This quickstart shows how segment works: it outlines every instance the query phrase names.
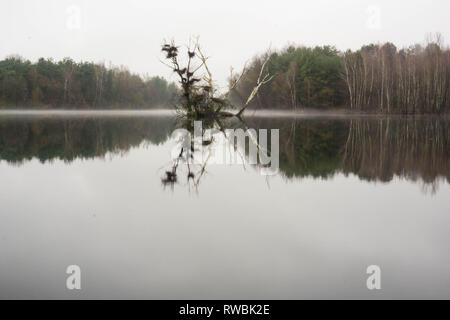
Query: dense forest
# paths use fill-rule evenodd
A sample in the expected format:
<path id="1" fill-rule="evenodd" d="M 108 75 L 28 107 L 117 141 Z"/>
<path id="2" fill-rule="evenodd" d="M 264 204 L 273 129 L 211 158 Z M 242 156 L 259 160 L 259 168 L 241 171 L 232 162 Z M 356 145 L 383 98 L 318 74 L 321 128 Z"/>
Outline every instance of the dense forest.
<path id="1" fill-rule="evenodd" d="M 375 112 L 404 114 L 417 113 L 438 113 L 450 111 L 450 49 L 443 47 L 441 37 L 437 35 L 434 39 L 430 38 L 424 46 L 419 44 L 399 50 L 391 43 L 367 45 L 356 51 L 339 52 L 336 48 L 328 46 L 310 48 L 290 46 L 280 51 L 268 52 L 253 59 L 230 96 L 234 103 L 242 103 L 251 91 L 260 73 L 261 67 L 268 58 L 267 68 L 270 75 L 274 76 L 272 82 L 259 90 L 257 98 L 252 103 L 251 107 L 260 109 L 337 108 Z M 239 76 L 235 75 L 231 82 Z"/>
<path id="2" fill-rule="evenodd" d="M 24 108 L 79 108 L 84 109 L 117 108 L 129 108 L 138 109 L 142 108 L 163 107 L 173 104 L 177 91 L 176 84 L 170 84 L 164 79 L 160 77 L 144 78 L 132 73 L 123 67 L 119 68 L 113 67 L 108 68 L 103 64 L 97 64 L 89 62 L 76 62 L 68 58 L 57 62 L 50 59 L 40 59 L 34 63 L 16 56 L 12 56 L 0 61 L 0 107 L 9 108 L 19 107 Z"/>
<path id="3" fill-rule="evenodd" d="M 274 76 L 271 82 L 259 90 L 257 98 L 253 102 L 251 106 L 265 109 L 278 108 L 294 109 L 302 107 L 332 107 L 345 105 L 347 96 L 345 84 L 342 80 L 342 57 L 336 48 L 327 46 L 314 48 L 290 46 L 278 52 L 273 52 L 254 57 L 250 64 L 232 93 L 231 98 L 234 103 L 239 103 L 251 92 L 264 62 L 268 57 L 267 68 L 269 74 Z"/>
<path id="4" fill-rule="evenodd" d="M 230 106 L 242 106 L 257 109 L 278 109 L 297 110 L 302 108 L 335 109 L 369 112 L 407 114 L 445 113 L 450 111 L 450 49 L 443 46 L 441 36 L 430 37 L 424 45 L 417 44 L 407 48 L 399 49 L 391 43 L 366 45 L 358 50 L 342 52 L 331 46 L 304 47 L 291 45 L 280 51 L 270 51 L 254 57 L 241 73 L 230 75 L 230 91 L 219 99 L 212 97 L 212 79 L 208 68 L 206 76 L 208 85 L 201 86 L 195 98 L 202 98 L 206 101 L 230 102 Z M 16 57 L 10 57 L 0 62 L 0 108 L 78 108 L 91 109 L 120 108 L 137 109 L 157 107 L 173 107 L 184 96 L 193 95 L 182 91 L 187 83 L 176 59 L 176 53 L 166 52 L 175 66 L 174 72 L 181 74 L 180 84 L 169 83 L 161 77 L 145 78 L 131 73 L 125 68 L 109 67 L 89 62 L 75 62 L 69 58 L 56 62 L 50 59 L 40 59 L 35 63 Z M 202 53 L 198 50 L 203 66 L 207 62 Z M 198 54 L 190 51 L 189 59 Z M 166 44 L 162 49 L 167 51 L 170 46 Z M 260 80 L 263 73 L 266 81 Z M 171 48 L 178 53 L 178 47 Z"/>

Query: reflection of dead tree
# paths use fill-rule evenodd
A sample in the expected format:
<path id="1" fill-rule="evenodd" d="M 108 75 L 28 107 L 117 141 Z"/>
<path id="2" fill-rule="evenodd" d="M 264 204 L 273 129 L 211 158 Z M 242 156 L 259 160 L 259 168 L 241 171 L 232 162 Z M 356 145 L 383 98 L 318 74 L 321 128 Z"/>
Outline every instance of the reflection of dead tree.
<path id="1" fill-rule="evenodd" d="M 178 182 L 177 174 L 177 170 L 179 163 L 183 158 L 184 149 L 182 147 L 178 156 L 174 161 L 172 167 L 170 171 L 165 171 L 165 175 L 161 180 L 163 185 L 165 186 L 169 186 L 173 189 L 174 184 Z"/>
<path id="2" fill-rule="evenodd" d="M 186 178 L 186 182 L 190 189 L 191 183 L 197 191 L 201 178 L 206 174 L 206 168 L 209 158 L 209 157 L 203 163 L 196 163 L 197 159 L 195 156 L 200 150 L 195 149 L 195 142 L 194 144 L 195 135 L 189 133 L 189 137 L 185 136 L 181 137 L 181 143 L 179 151 L 173 160 L 170 169 L 165 172 L 163 177 L 161 180 L 163 186 L 170 186 L 173 191 L 173 189 L 175 184 L 181 182 L 180 177 L 184 175 Z M 209 140 L 202 140 L 202 147 L 207 147 L 212 146 L 213 138 Z M 190 132 L 194 129 L 189 126 L 190 122 L 184 124 L 189 128 L 188 132 Z"/>
<path id="3" fill-rule="evenodd" d="M 192 127 L 188 126 L 191 122 L 185 122 L 190 136 L 188 139 L 190 147 L 186 147 L 186 144 L 182 144 L 176 154 L 177 155 L 173 160 L 169 169 L 164 172 L 164 176 L 161 179 L 163 186 L 170 186 L 172 190 L 176 184 L 185 182 L 188 186 L 190 191 L 191 186 L 197 191 L 201 181 L 207 173 L 207 167 L 211 162 L 211 156 L 214 152 L 214 148 L 225 146 L 231 148 L 234 152 L 229 151 L 229 153 L 239 157 L 245 170 L 246 157 L 245 148 L 242 151 L 237 144 L 233 136 L 227 136 L 227 130 L 220 120 L 216 118 L 208 123 L 208 128 L 202 128 L 201 149 L 197 148 L 195 142 L 195 136 Z M 249 133 L 249 140 L 256 146 L 257 150 L 264 150 L 259 144 L 256 137 L 252 134 L 243 120 L 239 119 L 237 128 L 245 130 Z M 205 138 L 204 133 L 207 129 L 212 130 L 216 130 L 214 135 L 213 133 L 210 138 Z M 226 145 L 219 145 L 220 139 L 215 134 L 223 135 L 225 139 Z"/>
<path id="4" fill-rule="evenodd" d="M 186 159 L 187 154 L 185 153 L 185 149 L 182 147 L 179 154 L 173 161 L 172 168 L 171 166 L 170 170 L 165 171 L 164 176 L 161 180 L 163 186 L 170 186 L 173 191 L 173 189 L 175 184 L 180 182 L 179 178 L 180 172 L 180 164 L 185 164 L 186 172 L 185 174 L 186 178 L 186 182 L 190 189 L 191 183 L 197 191 L 202 178 L 206 172 L 206 168 L 209 160 L 209 156 L 202 164 L 197 165 L 197 166 Z M 193 158 L 192 153 L 189 157 Z M 194 152 L 192 148 L 191 152 Z"/>

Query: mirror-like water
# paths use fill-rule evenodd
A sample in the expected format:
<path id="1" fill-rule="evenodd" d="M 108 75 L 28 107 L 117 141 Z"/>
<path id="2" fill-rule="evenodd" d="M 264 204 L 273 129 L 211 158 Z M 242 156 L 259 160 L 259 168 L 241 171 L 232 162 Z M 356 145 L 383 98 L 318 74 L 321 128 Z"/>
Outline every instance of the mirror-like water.
<path id="1" fill-rule="evenodd" d="M 4 114 L 0 114 L 0 298 L 186 298 L 257 299 L 342 298 L 450 298 L 450 131 L 450 121 L 431 117 L 402 118 L 398 117 L 293 116 L 258 114 L 246 117 L 245 124 L 230 118 L 219 124 L 225 128 L 279 129 L 279 171 L 277 175 L 262 176 L 254 165 L 204 165 L 194 179 L 182 179 L 189 172 L 180 164 L 178 180 L 164 183 L 167 170 L 173 167 L 173 151 L 176 144 L 171 134 L 175 128 L 186 128 L 192 125 L 166 113 L 100 113 L 92 114 Z M 66 290 L 66 266 L 78 264 L 82 271 L 82 291 Z M 366 267 L 378 264 L 382 271 L 382 290 L 369 291 L 366 287 Z"/>

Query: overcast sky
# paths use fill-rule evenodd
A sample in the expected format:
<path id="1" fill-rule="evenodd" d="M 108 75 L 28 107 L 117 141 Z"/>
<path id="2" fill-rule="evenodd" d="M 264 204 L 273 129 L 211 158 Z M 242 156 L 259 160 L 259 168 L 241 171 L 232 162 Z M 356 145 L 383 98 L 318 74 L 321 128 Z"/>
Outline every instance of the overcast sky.
<path id="1" fill-rule="evenodd" d="M 390 41 L 400 47 L 423 41 L 428 32 L 441 32 L 447 44 L 450 40 L 450 0 L 373 1 L 359 0 L 317 0 L 301 1 L 297 0 L 257 1 L 228 0 L 219 2 L 203 0 L 142 1 L 138 0 L 117 1 L 107 0 L 0 0 L 0 58 L 13 54 L 18 54 L 33 61 L 40 57 L 52 57 L 56 59 L 71 57 L 76 60 L 112 63 L 116 65 L 125 65 L 132 71 L 142 74 L 170 76 L 169 70 L 159 62 L 162 39 L 173 39 L 182 44 L 187 43 L 190 36 L 199 36 L 204 50 L 211 57 L 210 66 L 219 84 L 223 85 L 229 73 L 230 65 L 239 70 L 246 60 L 268 48 L 281 48 L 290 43 L 309 45 L 334 44 L 338 49 L 357 48 L 363 44 Z"/>

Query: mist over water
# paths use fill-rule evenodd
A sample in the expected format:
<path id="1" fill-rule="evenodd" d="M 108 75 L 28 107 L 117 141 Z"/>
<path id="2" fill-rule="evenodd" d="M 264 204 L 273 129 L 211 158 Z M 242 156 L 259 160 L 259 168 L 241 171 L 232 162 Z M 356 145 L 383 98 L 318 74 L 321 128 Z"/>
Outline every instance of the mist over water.
<path id="1" fill-rule="evenodd" d="M 129 116 L 133 117 L 140 116 L 148 116 L 173 115 L 174 111 L 162 108 L 163 109 L 139 110 L 107 110 L 109 109 L 101 110 L 82 110 L 78 109 L 74 110 L 69 109 L 65 110 L 59 109 L 56 110 L 52 109 L 43 109 L 39 110 L 31 109 L 6 109 L 0 110 L 0 116 L 47 116 L 74 117 L 78 116 L 83 117 L 89 116 L 90 117 L 125 117 Z"/>

